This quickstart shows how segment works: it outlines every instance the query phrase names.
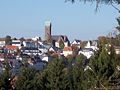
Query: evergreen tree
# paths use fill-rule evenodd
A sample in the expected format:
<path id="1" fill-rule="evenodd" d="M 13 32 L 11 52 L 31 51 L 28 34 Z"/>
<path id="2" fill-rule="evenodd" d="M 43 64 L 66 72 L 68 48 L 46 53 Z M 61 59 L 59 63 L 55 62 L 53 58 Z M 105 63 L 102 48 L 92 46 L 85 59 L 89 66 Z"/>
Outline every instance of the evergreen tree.
<path id="1" fill-rule="evenodd" d="M 49 63 L 45 71 L 47 78 L 46 76 L 48 83 L 47 81 L 46 87 L 51 90 L 64 90 L 68 89 L 69 83 L 68 84 L 67 73 L 67 69 L 65 65 L 64 60 L 56 58 L 56 59 L 53 60 L 53 61 Z"/>
<path id="2" fill-rule="evenodd" d="M 108 86 L 109 79 L 111 78 L 114 73 L 114 68 L 113 64 L 110 59 L 110 57 L 106 49 L 104 48 L 102 48 L 102 50 L 100 54 L 98 54 L 94 55 L 90 61 L 89 66 L 90 67 L 89 70 L 86 71 L 86 73 L 92 74 L 87 78 L 89 81 L 89 82 L 93 83 L 94 86 L 91 86 L 91 88 L 96 88 L 94 87 L 98 88 L 102 88 L 106 89 Z"/>
<path id="3" fill-rule="evenodd" d="M 43 71 L 39 73 L 38 72 L 34 79 L 35 90 L 48 90 L 51 89 L 47 87 L 48 80 L 47 79 L 47 75 L 46 71 Z"/>
<path id="4" fill-rule="evenodd" d="M 16 90 L 34 90 L 35 86 L 34 88 L 34 82 L 33 84 L 34 77 L 36 73 L 34 69 L 26 67 L 22 67 L 20 74 L 18 77 L 17 81 L 15 83 Z"/>
<path id="5" fill-rule="evenodd" d="M 77 63 L 81 63 L 82 61 L 83 59 L 84 61 L 84 55 L 81 54 L 76 56 L 76 61 Z"/>
<path id="6" fill-rule="evenodd" d="M 85 90 L 86 88 L 84 78 L 84 71 L 82 66 L 77 64 L 73 66 L 72 73 L 72 77 L 73 81 L 72 79 L 73 83 L 73 90 Z"/>
<path id="7" fill-rule="evenodd" d="M 114 72 L 113 68 L 112 63 L 109 56 L 107 51 L 105 50 L 107 49 L 102 49 L 102 53 L 101 51 L 99 58 L 98 59 L 99 73 L 98 71 L 99 78 L 101 79 L 101 82 L 104 82 L 104 80 L 108 80 L 109 78 Z"/>
<path id="8" fill-rule="evenodd" d="M 11 75 L 10 71 L 10 67 L 7 60 L 5 60 L 5 66 L 4 64 L 5 68 L 4 66 L 5 69 L 0 76 L 0 89 L 3 90 L 7 90 L 11 89 L 10 83 Z"/>
<path id="9" fill-rule="evenodd" d="M 70 78 L 68 78 L 70 86 L 70 90 L 85 90 L 86 88 L 86 86 L 84 78 L 84 66 L 83 68 L 84 64 L 85 63 L 83 63 L 86 57 L 85 56 L 81 54 L 81 55 L 76 56 L 76 58 L 72 58 L 72 61 L 76 61 L 74 62 L 69 62 L 71 61 L 70 58 L 71 60 L 70 56 L 68 59 L 70 60 L 68 60 L 69 64 L 68 69 L 68 77 Z"/>
<path id="10" fill-rule="evenodd" d="M 75 59 L 76 60 L 76 64 L 78 64 L 82 66 L 85 66 L 87 64 L 87 60 L 86 62 L 87 58 L 82 54 L 78 55 L 77 55 Z M 89 60 L 88 59 L 88 61 L 89 61 Z"/>

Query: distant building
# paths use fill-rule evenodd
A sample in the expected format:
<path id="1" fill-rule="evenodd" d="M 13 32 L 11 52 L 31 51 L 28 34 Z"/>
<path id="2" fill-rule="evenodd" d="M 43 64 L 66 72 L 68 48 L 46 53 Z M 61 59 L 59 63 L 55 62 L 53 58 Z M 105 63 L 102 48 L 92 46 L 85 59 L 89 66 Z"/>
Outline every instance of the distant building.
<path id="1" fill-rule="evenodd" d="M 5 38 L 0 38 L 0 47 L 6 46 L 5 45 L 6 41 L 5 43 Z"/>
<path id="2" fill-rule="evenodd" d="M 22 54 L 33 55 L 41 55 L 41 51 L 37 48 L 33 47 L 25 47 L 21 48 L 21 50 Z"/>
<path id="3" fill-rule="evenodd" d="M 88 41 L 85 47 L 86 48 L 91 48 L 95 51 L 98 50 L 97 43 L 96 41 Z"/>
<path id="4" fill-rule="evenodd" d="M 120 54 L 120 46 L 114 46 L 115 52 L 116 54 Z"/>
<path id="5" fill-rule="evenodd" d="M 52 41 L 51 40 L 51 22 L 50 21 L 46 21 L 45 24 L 45 40 L 48 42 Z"/>
<path id="6" fill-rule="evenodd" d="M 69 55 L 73 55 L 73 48 L 70 46 L 66 47 L 64 47 L 63 52 L 63 54 L 65 57 Z"/>
<path id="7" fill-rule="evenodd" d="M 81 41 L 76 39 L 71 43 L 71 46 L 78 46 L 76 47 L 80 48 Z"/>
<path id="8" fill-rule="evenodd" d="M 41 37 L 35 36 L 37 37 L 32 38 L 33 41 L 41 41 Z"/>
<path id="9" fill-rule="evenodd" d="M 5 49 L 6 53 L 8 53 L 12 54 L 17 53 L 18 47 L 17 46 L 7 45 L 6 44 Z"/>
<path id="10" fill-rule="evenodd" d="M 22 43 L 20 40 L 12 40 L 12 45 L 15 46 L 17 46 L 20 50 Z"/>
<path id="11" fill-rule="evenodd" d="M 68 37 L 65 35 L 52 35 L 51 37 L 53 45 L 54 46 L 58 47 L 59 49 L 60 47 L 59 43 L 60 45 L 60 41 L 62 41 L 63 42 L 65 47 L 69 46 L 70 44 Z"/>
<path id="12" fill-rule="evenodd" d="M 88 60 L 93 54 L 94 56 L 94 50 L 91 48 L 83 48 L 85 49 L 81 49 L 78 54 L 80 54 L 78 55 L 82 54 L 87 57 Z"/>
<path id="13" fill-rule="evenodd" d="M 33 41 L 23 41 L 23 43 L 22 43 L 24 47 L 32 48 L 36 48 L 37 47 Z"/>
<path id="14" fill-rule="evenodd" d="M 51 32 L 52 32 L 51 27 L 51 22 L 50 21 L 46 21 L 45 24 L 45 41 L 47 41 L 47 43 L 51 43 L 54 47 L 55 46 L 59 48 L 60 45 L 59 44 L 60 41 L 62 41 L 66 47 L 70 45 L 70 43 L 67 36 L 65 35 L 52 35 Z"/>

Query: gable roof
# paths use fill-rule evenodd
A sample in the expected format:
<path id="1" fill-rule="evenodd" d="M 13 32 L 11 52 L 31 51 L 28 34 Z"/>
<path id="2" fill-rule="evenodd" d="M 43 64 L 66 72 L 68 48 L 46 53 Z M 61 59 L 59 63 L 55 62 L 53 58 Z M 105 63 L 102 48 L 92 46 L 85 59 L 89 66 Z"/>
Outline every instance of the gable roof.
<path id="1" fill-rule="evenodd" d="M 53 35 L 51 36 L 52 40 L 56 41 L 60 41 L 61 40 L 65 42 L 69 41 L 67 36 L 65 35 Z"/>
<path id="2" fill-rule="evenodd" d="M 77 44 L 80 44 L 81 40 L 79 40 L 75 39 L 71 44 L 75 44 L 73 43 Z"/>

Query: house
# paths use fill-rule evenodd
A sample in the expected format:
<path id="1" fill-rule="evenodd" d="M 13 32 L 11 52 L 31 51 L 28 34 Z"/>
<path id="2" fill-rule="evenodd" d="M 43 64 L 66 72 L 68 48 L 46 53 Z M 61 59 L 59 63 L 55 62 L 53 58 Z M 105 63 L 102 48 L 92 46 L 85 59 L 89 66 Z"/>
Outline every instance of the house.
<path id="1" fill-rule="evenodd" d="M 27 48 L 33 47 L 31 48 L 38 47 L 36 46 L 34 41 L 23 41 L 23 46 L 25 47 L 29 47 Z"/>
<path id="2" fill-rule="evenodd" d="M 5 46 L 5 41 L 0 41 L 0 47 L 1 47 Z"/>
<path id="3" fill-rule="evenodd" d="M 64 41 L 66 42 L 63 42 L 65 47 L 66 47 L 70 46 L 69 41 Z"/>
<path id="4" fill-rule="evenodd" d="M 56 41 L 54 46 L 60 48 L 59 42 L 57 41 Z"/>
<path id="5" fill-rule="evenodd" d="M 73 55 L 73 50 L 71 46 L 67 46 L 69 47 L 64 47 L 63 52 L 63 54 L 65 57 L 69 55 Z"/>
<path id="6" fill-rule="evenodd" d="M 41 41 L 41 37 L 35 36 L 37 37 L 32 38 L 33 41 Z"/>
<path id="7" fill-rule="evenodd" d="M 80 43 L 81 41 L 76 39 L 70 44 L 75 45 L 80 45 Z"/>
<path id="8" fill-rule="evenodd" d="M 8 53 L 12 54 L 17 53 L 18 47 L 16 46 L 10 45 L 6 45 L 4 49 L 5 52 Z"/>
<path id="9" fill-rule="evenodd" d="M 114 46 L 115 52 L 116 54 L 120 54 L 120 46 Z"/>
<path id="10" fill-rule="evenodd" d="M 6 42 L 5 44 L 5 38 L 0 38 L 0 47 L 1 47 L 5 46 Z"/>
<path id="11" fill-rule="evenodd" d="M 33 55 L 38 55 L 36 54 L 41 55 L 41 51 L 37 48 L 31 47 L 22 47 L 21 50 L 22 54 Z"/>
<path id="12" fill-rule="evenodd" d="M 15 46 L 16 46 L 20 49 L 22 45 L 22 42 L 19 40 L 12 40 L 12 45 Z"/>
<path id="13" fill-rule="evenodd" d="M 92 48 L 83 48 L 85 49 L 80 49 L 79 54 L 78 52 L 79 55 L 82 54 L 87 57 L 88 60 L 93 54 L 94 56 L 94 52 Z"/>
<path id="14" fill-rule="evenodd" d="M 69 41 L 67 36 L 63 35 L 52 35 L 51 38 L 52 38 L 52 42 L 53 46 L 60 48 L 60 42 L 63 42 L 64 43 L 64 47 L 65 45 L 66 47 L 70 45 L 70 41 Z"/>
<path id="15" fill-rule="evenodd" d="M 98 50 L 97 43 L 96 41 L 88 41 L 85 47 L 86 48 L 91 48 L 95 51 Z"/>
<path id="16" fill-rule="evenodd" d="M 80 47 L 81 41 L 76 39 L 71 43 L 71 46 L 75 46 L 74 45 L 78 47 L 79 49 Z"/>
<path id="17" fill-rule="evenodd" d="M 38 48 L 41 52 L 43 54 L 48 52 L 47 46 L 41 45 L 39 44 Z"/>
<path id="18" fill-rule="evenodd" d="M 54 46 L 60 48 L 60 43 L 61 42 L 57 41 L 56 40 L 55 45 L 52 46 Z M 65 47 L 70 46 L 70 45 L 69 41 L 64 42 L 63 40 L 63 43 Z"/>

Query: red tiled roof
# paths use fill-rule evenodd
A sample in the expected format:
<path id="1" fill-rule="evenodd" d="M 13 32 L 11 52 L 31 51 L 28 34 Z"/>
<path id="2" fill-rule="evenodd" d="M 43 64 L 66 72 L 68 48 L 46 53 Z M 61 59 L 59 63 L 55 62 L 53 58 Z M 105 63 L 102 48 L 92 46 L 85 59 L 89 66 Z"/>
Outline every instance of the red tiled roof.
<path id="1" fill-rule="evenodd" d="M 10 45 L 6 45 L 5 48 L 11 50 L 15 50 L 19 47 L 11 45 Z"/>
<path id="2" fill-rule="evenodd" d="M 72 47 L 70 46 L 68 47 L 64 47 L 64 49 L 62 50 L 67 51 L 73 51 Z"/>

